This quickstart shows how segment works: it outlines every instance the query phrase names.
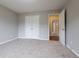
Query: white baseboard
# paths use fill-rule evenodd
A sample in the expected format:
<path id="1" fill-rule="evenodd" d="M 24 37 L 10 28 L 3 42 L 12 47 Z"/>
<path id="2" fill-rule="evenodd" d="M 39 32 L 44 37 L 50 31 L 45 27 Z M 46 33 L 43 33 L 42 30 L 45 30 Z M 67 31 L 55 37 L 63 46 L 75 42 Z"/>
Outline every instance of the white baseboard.
<path id="1" fill-rule="evenodd" d="M 38 38 L 29 38 L 21 37 L 17 37 L 20 39 L 40 39 Z"/>
<path id="2" fill-rule="evenodd" d="M 16 37 L 17 38 L 10 39 L 6 41 L 0 43 L 0 45 L 10 42 L 18 38 Z"/>
<path id="3" fill-rule="evenodd" d="M 67 48 L 73 52 L 78 58 L 79 56 L 79 54 L 75 51 L 68 45 L 67 44 Z"/>
<path id="4" fill-rule="evenodd" d="M 41 40 L 48 40 L 48 39 L 36 38 L 29 38 L 21 37 L 17 37 L 20 39 L 30 39 Z"/>

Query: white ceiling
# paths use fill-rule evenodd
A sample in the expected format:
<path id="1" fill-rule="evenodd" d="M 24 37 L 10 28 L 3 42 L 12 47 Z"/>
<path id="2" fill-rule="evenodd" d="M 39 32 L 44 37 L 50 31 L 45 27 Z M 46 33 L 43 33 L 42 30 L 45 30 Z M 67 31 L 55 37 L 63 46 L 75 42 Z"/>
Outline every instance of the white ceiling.
<path id="1" fill-rule="evenodd" d="M 16 12 L 21 13 L 27 12 L 40 11 L 52 10 L 59 9 L 63 7 L 67 0 L 0 0 L 0 3 L 1 5 L 6 7 Z"/>

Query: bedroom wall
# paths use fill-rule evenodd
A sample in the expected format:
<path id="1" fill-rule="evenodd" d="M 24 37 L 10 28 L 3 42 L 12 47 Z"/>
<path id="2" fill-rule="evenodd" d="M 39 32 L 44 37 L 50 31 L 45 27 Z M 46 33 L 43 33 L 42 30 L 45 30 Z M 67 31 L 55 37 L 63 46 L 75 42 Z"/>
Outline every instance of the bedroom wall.
<path id="1" fill-rule="evenodd" d="M 17 21 L 17 17 L 16 13 L 2 6 L 0 6 L 0 43 L 2 43 L 15 38 L 18 36 L 18 32 Z"/>
<path id="2" fill-rule="evenodd" d="M 25 16 L 32 15 L 40 15 L 39 24 L 39 38 L 42 40 L 48 40 L 48 34 L 49 36 L 48 27 L 48 14 L 55 14 L 60 12 L 48 11 L 41 11 L 39 12 L 35 12 L 25 13 L 19 14 L 19 37 L 24 37 L 25 35 Z"/>
<path id="3" fill-rule="evenodd" d="M 67 41 L 67 45 L 75 54 L 79 56 L 79 6 L 78 8 L 79 4 L 79 0 L 71 0 L 68 2 L 69 4 L 68 3 L 66 7 L 67 15 L 67 27 L 66 25 L 67 29 L 66 34 L 67 32 L 66 37 Z"/>

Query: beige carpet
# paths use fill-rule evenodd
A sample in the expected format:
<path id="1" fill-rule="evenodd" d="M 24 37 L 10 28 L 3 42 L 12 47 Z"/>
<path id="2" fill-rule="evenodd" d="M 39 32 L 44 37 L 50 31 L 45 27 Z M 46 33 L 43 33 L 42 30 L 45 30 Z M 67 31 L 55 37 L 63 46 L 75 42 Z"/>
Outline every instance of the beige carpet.
<path id="1" fill-rule="evenodd" d="M 35 40 L 27 39 L 29 40 L 25 39 L 27 40 L 23 39 L 19 39 L 12 41 L 8 43 L 1 45 L 0 46 L 0 57 L 3 58 L 7 58 L 5 57 L 10 58 L 71 58 L 78 57 L 76 56 L 70 51 L 66 48 L 62 46 L 59 42 L 55 41 L 51 42 L 47 41 Z"/>

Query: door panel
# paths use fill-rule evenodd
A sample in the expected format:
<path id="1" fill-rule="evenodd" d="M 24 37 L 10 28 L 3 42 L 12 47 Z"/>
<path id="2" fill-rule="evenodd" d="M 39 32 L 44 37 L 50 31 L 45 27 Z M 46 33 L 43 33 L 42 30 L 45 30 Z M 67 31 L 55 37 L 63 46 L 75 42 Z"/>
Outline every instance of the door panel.
<path id="1" fill-rule="evenodd" d="M 65 40 L 66 42 L 65 35 L 65 10 L 63 10 L 60 14 L 59 27 L 59 35 L 60 41 L 64 46 L 66 44 Z"/>
<path id="2" fill-rule="evenodd" d="M 31 29 L 32 33 L 31 33 L 33 38 L 38 38 L 39 36 L 39 16 L 33 16 L 30 18 L 32 18 L 31 22 L 32 26 L 31 24 L 32 28 Z"/>
<path id="3" fill-rule="evenodd" d="M 25 28 L 26 26 L 25 33 L 25 37 L 28 38 L 33 38 L 31 39 L 39 38 L 39 16 L 38 15 L 35 15 L 31 16 L 27 16 L 26 19 L 25 23 L 26 21 Z"/>
<path id="4" fill-rule="evenodd" d="M 31 32 L 31 20 L 30 16 L 26 16 L 25 19 L 25 37 L 27 38 L 31 38 L 32 35 L 31 34 L 32 30 Z"/>

